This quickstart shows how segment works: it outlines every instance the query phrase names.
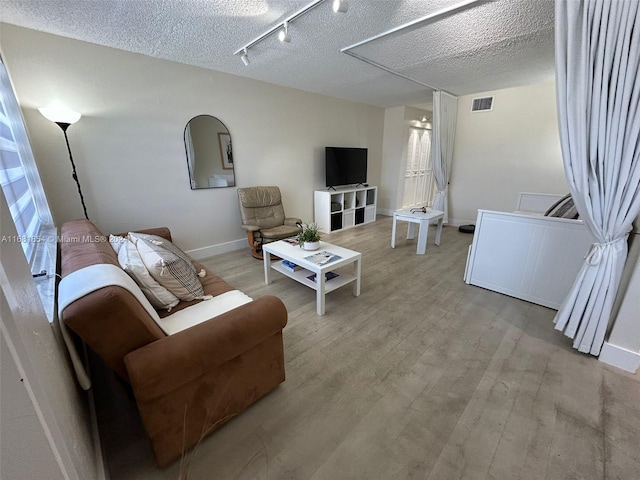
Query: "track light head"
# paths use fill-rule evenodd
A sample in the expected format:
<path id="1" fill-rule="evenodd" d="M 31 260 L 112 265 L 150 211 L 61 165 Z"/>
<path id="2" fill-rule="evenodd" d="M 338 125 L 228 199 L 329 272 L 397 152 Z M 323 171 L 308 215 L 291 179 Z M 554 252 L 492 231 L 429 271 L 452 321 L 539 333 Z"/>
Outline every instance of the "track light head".
<path id="1" fill-rule="evenodd" d="M 346 13 L 348 10 L 348 1 L 346 0 L 334 0 L 333 3 L 333 11 L 337 13 Z"/>
<path id="2" fill-rule="evenodd" d="M 234 52 L 234 55 L 239 55 L 245 66 L 249 65 L 249 60 L 247 50 L 267 38 L 277 33 L 280 42 L 287 43 L 291 42 L 291 37 L 288 31 L 288 23 L 296 19 L 319 5 L 324 5 L 326 0 L 313 0 L 311 3 L 287 17 L 282 24 L 277 23 L 271 27 L 266 31 Z M 333 11 L 343 13 L 348 11 L 348 2 L 345 0 L 333 0 Z"/>
<path id="3" fill-rule="evenodd" d="M 279 31 L 278 36 L 279 41 L 283 43 L 288 43 L 291 41 L 291 37 L 289 33 L 288 32 L 288 24 L 286 21 L 283 25 L 283 28 Z"/>
<path id="4" fill-rule="evenodd" d="M 247 49 L 245 48 L 242 55 L 240 57 L 244 65 L 247 66 L 250 64 L 250 59 L 249 61 Z"/>

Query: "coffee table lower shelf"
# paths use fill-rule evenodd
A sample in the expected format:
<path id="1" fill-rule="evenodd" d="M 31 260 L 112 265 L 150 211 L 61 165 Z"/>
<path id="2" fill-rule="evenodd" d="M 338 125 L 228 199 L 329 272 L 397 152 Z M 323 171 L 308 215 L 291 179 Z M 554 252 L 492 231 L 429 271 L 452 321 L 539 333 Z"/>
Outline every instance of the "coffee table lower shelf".
<path id="1" fill-rule="evenodd" d="M 318 290 L 318 283 L 310 280 L 307 277 L 315 273 L 305 269 L 292 271 L 282 266 L 282 262 L 279 261 L 271 264 L 271 268 L 315 290 Z M 358 279 L 353 275 L 340 272 L 339 276 L 333 278 L 329 280 L 325 280 L 325 294 L 333 291 Z"/>

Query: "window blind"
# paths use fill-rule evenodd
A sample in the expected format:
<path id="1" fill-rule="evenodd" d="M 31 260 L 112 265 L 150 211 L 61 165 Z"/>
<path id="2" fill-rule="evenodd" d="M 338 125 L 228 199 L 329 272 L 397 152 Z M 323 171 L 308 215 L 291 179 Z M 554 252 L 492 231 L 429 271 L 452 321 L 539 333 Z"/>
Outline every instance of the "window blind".
<path id="1" fill-rule="evenodd" d="M 34 200 L 29 188 L 24 169 L 20 160 L 16 143 L 10 127 L 9 120 L 4 109 L 4 98 L 0 107 L 0 183 L 13 218 L 19 238 L 9 240 L 20 241 L 28 261 L 31 260 L 36 242 L 31 240 L 36 238 L 40 228 L 41 222 L 36 209 Z"/>
<path id="2" fill-rule="evenodd" d="M 28 140 L 19 105 L 15 96 L 4 64 L 0 57 L 0 184 L 10 210 L 18 235 L 16 239 L 0 239 L 4 241 L 11 241 L 20 242 L 28 262 L 32 265 L 39 244 L 49 240 L 39 236 L 44 225 L 51 227 L 53 223 Z"/>

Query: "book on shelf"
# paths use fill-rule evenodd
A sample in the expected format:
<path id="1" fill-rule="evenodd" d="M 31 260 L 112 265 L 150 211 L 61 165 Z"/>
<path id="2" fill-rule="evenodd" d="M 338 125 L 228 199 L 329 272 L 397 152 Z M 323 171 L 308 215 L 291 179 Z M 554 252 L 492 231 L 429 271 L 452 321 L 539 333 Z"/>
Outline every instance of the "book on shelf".
<path id="1" fill-rule="evenodd" d="M 290 271 L 297 271 L 302 269 L 302 267 L 294 263 L 287 260 L 282 260 L 281 265 L 282 263 L 282 267 Z"/>
<path id="2" fill-rule="evenodd" d="M 327 251 L 323 251 L 303 258 L 318 265 L 324 265 L 326 264 L 342 258 L 341 256 L 331 253 Z"/>
<path id="3" fill-rule="evenodd" d="M 296 236 L 292 237 L 291 237 L 283 239 L 283 241 L 291 245 L 296 246 L 298 245 L 298 240 Z"/>
<path id="4" fill-rule="evenodd" d="M 325 273 L 325 281 L 328 281 L 339 276 L 340 275 L 334 272 L 330 271 Z M 306 277 L 310 280 L 316 283 L 316 274 L 314 273 Z"/>

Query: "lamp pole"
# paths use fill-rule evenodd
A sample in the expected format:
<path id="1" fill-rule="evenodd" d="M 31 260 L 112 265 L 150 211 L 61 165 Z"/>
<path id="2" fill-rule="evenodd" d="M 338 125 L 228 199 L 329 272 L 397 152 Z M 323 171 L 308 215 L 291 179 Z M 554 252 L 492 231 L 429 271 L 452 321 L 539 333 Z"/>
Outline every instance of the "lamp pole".
<path id="1" fill-rule="evenodd" d="M 72 124 L 63 122 L 55 122 L 63 131 L 69 155 L 70 160 L 72 167 L 72 178 L 75 180 L 83 209 L 84 213 L 86 219 L 89 220 L 83 194 L 82 192 L 80 183 L 77 175 L 76 168 L 72 155 L 68 138 L 67 131 L 68 127 Z"/>

